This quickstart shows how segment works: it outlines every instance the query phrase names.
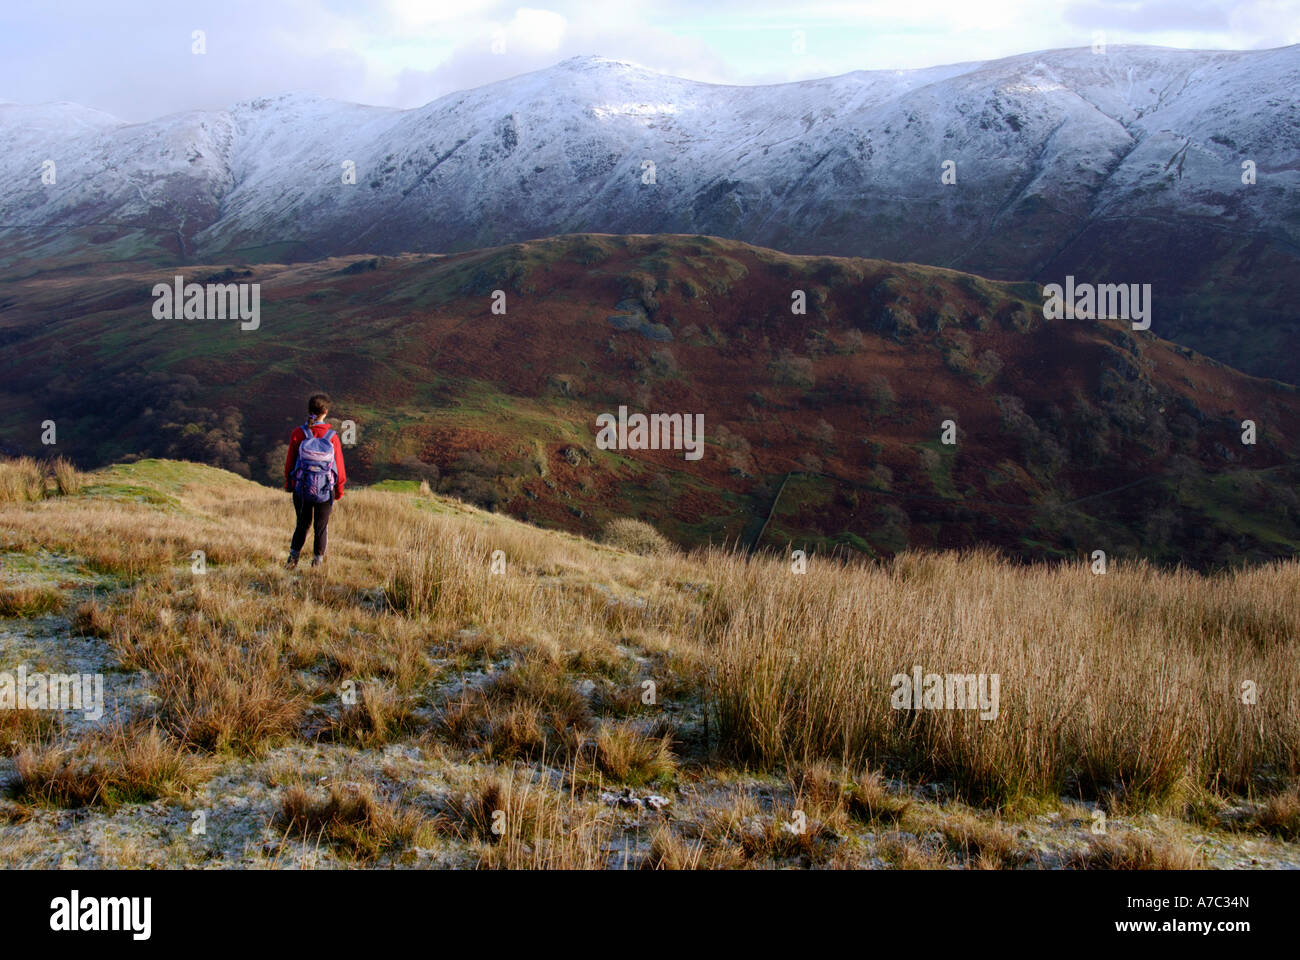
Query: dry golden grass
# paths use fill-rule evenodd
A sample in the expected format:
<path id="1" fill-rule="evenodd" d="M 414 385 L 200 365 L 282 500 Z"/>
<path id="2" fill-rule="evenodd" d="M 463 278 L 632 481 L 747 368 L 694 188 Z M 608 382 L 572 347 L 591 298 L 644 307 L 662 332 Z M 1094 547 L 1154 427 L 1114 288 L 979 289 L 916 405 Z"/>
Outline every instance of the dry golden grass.
<path id="1" fill-rule="evenodd" d="M 747 864 L 763 865 L 793 860 L 803 866 L 826 862 L 833 852 L 833 836 L 823 824 L 810 820 L 800 828 L 801 820 L 795 808 L 776 810 L 771 818 L 763 818 L 748 829 L 733 835 L 739 844 L 743 858 Z"/>
<path id="2" fill-rule="evenodd" d="M 100 603 L 90 600 L 78 604 L 73 614 L 71 626 L 76 635 L 103 638 L 110 636 L 113 621 L 113 614 Z"/>
<path id="3" fill-rule="evenodd" d="M 1292 841 L 1300 840 L 1300 784 L 1285 791 L 1276 794 L 1266 800 L 1256 815 L 1256 822 L 1259 827 L 1284 839 Z"/>
<path id="4" fill-rule="evenodd" d="M 44 498 L 46 491 L 46 474 L 43 465 L 29 457 L 7 460 L 0 460 L 0 502 L 23 502 L 38 501 Z"/>
<path id="5" fill-rule="evenodd" d="M 1065 866 L 1074 869 L 1146 870 L 1186 870 L 1201 867 L 1201 859 L 1198 853 L 1183 842 L 1171 838 L 1153 837 L 1142 834 L 1126 832 L 1120 835 L 1107 835 L 1089 838 L 1085 847 L 1066 859 Z"/>
<path id="6" fill-rule="evenodd" d="M 75 496 L 81 492 L 85 484 L 84 475 L 70 462 L 61 456 L 50 462 L 49 467 L 58 494 L 64 496 Z"/>
<path id="7" fill-rule="evenodd" d="M 561 791 L 525 769 L 516 766 L 480 777 L 467 796 L 451 800 L 442 829 L 461 837 L 478 841 L 478 866 L 493 869 L 598 869 L 606 866 L 610 855 L 605 851 L 610 827 L 597 806 L 581 800 L 573 790 Z"/>
<path id="8" fill-rule="evenodd" d="M 627 518 L 618 518 L 607 523 L 603 530 L 603 542 L 622 550 L 641 555 L 664 555 L 672 552 L 672 544 L 651 525 L 643 521 Z"/>
<path id="9" fill-rule="evenodd" d="M 383 856 L 400 853 L 431 834 L 433 829 L 429 819 L 419 812 L 382 795 L 372 783 L 333 785 L 323 797 L 300 784 L 291 785 L 285 792 L 281 803 L 280 824 L 287 834 L 308 841 L 325 841 L 346 856 L 359 861 L 372 862 Z"/>
<path id="10" fill-rule="evenodd" d="M 848 829 L 850 819 L 865 823 L 881 822 L 897 823 L 912 806 L 912 800 L 891 793 L 880 774 L 874 771 L 863 771 L 855 777 L 844 771 L 837 772 L 828 764 L 822 762 L 799 765 L 790 777 L 798 804 L 814 816 L 836 829 Z"/>
<path id="11" fill-rule="evenodd" d="M 888 564 L 845 564 L 817 559 L 799 576 L 780 557 L 742 559 L 721 550 L 646 555 L 532 527 L 442 499 L 355 489 L 335 509 L 328 568 L 288 572 L 281 568 L 292 518 L 286 495 L 203 468 L 177 465 L 158 499 L 107 496 L 92 476 L 77 498 L 0 496 L 0 549 L 63 552 L 131 587 L 75 607 L 74 630 L 106 638 L 122 669 L 151 672 L 163 742 L 202 754 L 255 754 L 276 743 L 322 734 L 365 747 L 406 739 L 449 751 L 459 761 L 542 761 L 568 770 L 569 792 L 519 770 L 500 788 L 519 811 L 511 841 L 469 830 L 484 866 L 599 865 L 610 859 L 593 838 L 609 838 L 609 825 L 578 791 L 599 778 L 635 785 L 701 775 L 735 761 L 755 771 L 790 775 L 793 807 L 730 812 L 693 835 L 674 824 L 652 844 L 651 865 L 704 867 L 837 862 L 829 832 L 889 829 L 915 813 L 875 772 L 886 761 L 893 776 L 951 780 L 964 800 L 1008 810 L 1055 802 L 1064 793 L 1106 800 L 1107 810 L 1188 809 L 1300 774 L 1300 563 L 1283 563 L 1213 576 L 1128 564 L 1094 577 L 1085 566 L 1019 567 L 988 553 L 901 556 Z M 974 711 L 893 710 L 890 679 L 918 664 L 928 673 L 996 673 L 1002 679 L 998 718 L 982 721 Z M 887 853 L 900 866 L 1015 865 L 1001 824 L 953 816 L 941 852 L 895 838 Z M 67 773 L 78 744 L 0 716 L 9 750 L 26 749 L 36 795 L 83 797 L 96 792 Z M 708 728 L 682 747 L 651 726 L 667 703 L 707 714 Z M 1181 862 L 1178 855 L 1098 846 L 1078 863 Z M 1287 836 L 1290 802 L 1277 797 L 1259 827 Z M 0 488 L 20 489 L 30 466 L 0 469 Z M 338 709 L 342 682 L 353 681 L 361 702 Z M 783 827 L 797 809 L 811 820 L 803 835 Z M 643 681 L 653 681 L 658 700 L 642 703 Z M 192 571 L 193 551 L 204 551 L 206 573 Z"/>
<path id="12" fill-rule="evenodd" d="M 701 841 L 692 842 L 682 837 L 668 824 L 660 824 L 655 829 L 651 838 L 651 847 L 649 855 L 642 863 L 642 869 L 661 870 L 689 870 L 700 869 L 704 864 L 705 844 Z"/>
<path id="13" fill-rule="evenodd" d="M 120 614 L 110 642 L 126 668 L 147 670 L 155 676 L 161 720 L 183 743 L 206 750 L 256 753 L 296 731 L 307 704 L 282 656 L 278 639 L 258 630 L 257 615 L 235 620 L 222 618 L 221 599 L 214 591 L 197 589 L 187 593 L 168 592 L 176 606 L 151 606 L 147 590 L 134 591 L 131 602 Z"/>
<path id="14" fill-rule="evenodd" d="M 52 587 L 24 585 L 0 588 L 0 617 L 20 617 L 27 618 L 39 616 L 56 611 L 64 605 L 64 595 Z"/>
<path id="15" fill-rule="evenodd" d="M 453 797 L 449 800 L 444 828 L 463 837 L 493 843 L 506 834 L 507 819 L 514 822 L 514 829 L 520 837 L 530 838 L 544 812 L 544 789 L 538 788 L 527 775 L 512 767 L 503 774 L 493 772 L 475 780 L 466 795 Z"/>
<path id="16" fill-rule="evenodd" d="M 31 804 L 16 803 L 0 800 L 0 823 L 7 824 L 19 824 L 29 822 L 35 815 L 37 811 Z"/>
<path id="17" fill-rule="evenodd" d="M 35 502 L 52 495 L 75 496 L 81 492 L 85 483 L 84 476 L 67 458 L 59 457 L 46 461 L 38 461 L 28 456 L 16 459 L 0 460 L 0 502 Z"/>
<path id="18" fill-rule="evenodd" d="M 0 712 L 0 755 L 14 755 L 25 749 L 58 742 L 62 739 L 63 723 L 60 714 L 52 712 L 3 708 Z"/>
<path id="19" fill-rule="evenodd" d="M 1057 796 L 1072 778 L 1091 791 L 1111 790 L 1156 801 L 1198 784 L 1243 787 L 1266 765 L 1294 772 L 1300 764 L 1300 641 L 1293 633 L 1300 616 L 1300 566 L 1283 563 L 1211 578 L 1183 571 L 1163 573 L 1138 565 L 1098 577 L 1076 567 L 1020 568 L 986 554 L 901 557 L 886 567 L 844 567 L 824 561 L 798 577 L 775 559 L 739 565 L 717 554 L 702 559 L 713 591 L 695 631 L 701 642 L 714 642 L 719 663 L 713 689 L 721 736 L 748 760 L 774 765 L 791 756 L 864 761 L 881 754 L 897 755 L 916 771 L 953 777 L 971 798 L 1010 802 L 1025 796 Z M 1002 678 L 998 719 L 982 721 L 975 711 L 894 710 L 890 702 L 892 675 L 911 672 L 914 663 L 934 673 L 996 673 Z M 1237 694 L 1246 679 L 1258 685 L 1257 703 L 1242 704 Z"/>
<path id="20" fill-rule="evenodd" d="M 591 725 L 588 703 L 559 664 L 538 658 L 530 658 L 497 673 L 480 687 L 462 693 L 446 706 L 440 718 L 438 734 L 457 745 L 481 751 L 485 757 L 496 759 L 539 759 L 545 757 L 564 761 L 578 749 Z"/>
<path id="21" fill-rule="evenodd" d="M 378 746 L 409 735 L 417 729 L 417 719 L 411 703 L 392 687 L 380 681 L 374 681 L 359 686 L 354 703 L 344 705 L 340 713 L 330 726 L 329 733 L 331 739 L 352 742 L 364 748 Z"/>
<path id="22" fill-rule="evenodd" d="M 97 805 L 114 808 L 121 804 L 184 795 L 211 773 L 211 764 L 187 752 L 152 725 L 137 724 L 132 726 L 114 726 L 73 744 L 47 743 L 25 747 L 15 758 L 14 794 L 20 800 L 66 807 Z"/>
<path id="23" fill-rule="evenodd" d="M 697 865 L 703 869 L 731 869 L 795 865 L 808 866 L 829 862 L 836 855 L 837 837 L 831 824 L 821 821 L 800 798 L 788 803 L 762 804 L 747 790 L 739 790 L 704 812 L 700 822 L 698 838 L 701 854 Z"/>
<path id="24" fill-rule="evenodd" d="M 916 832 L 935 830 L 943 836 L 949 851 L 953 856 L 969 862 L 979 869 L 998 869 L 1013 868 L 1025 862 L 1026 854 L 1018 846 L 1015 831 L 1001 822 L 976 815 L 968 810 L 950 808 L 934 812 L 928 817 L 911 817 Z"/>
<path id="25" fill-rule="evenodd" d="M 677 771 L 677 761 L 672 751 L 671 733 L 646 732 L 641 726 L 625 722 L 603 724 L 596 734 L 593 745 L 595 768 L 602 777 L 623 784 L 638 786 L 654 783 L 665 784 L 673 779 Z"/>
<path id="26" fill-rule="evenodd" d="M 944 869 L 951 863 L 951 859 L 945 850 L 934 849 L 923 844 L 914 837 L 894 832 L 883 837 L 880 847 L 881 856 L 896 869 L 915 870 L 929 870 Z"/>

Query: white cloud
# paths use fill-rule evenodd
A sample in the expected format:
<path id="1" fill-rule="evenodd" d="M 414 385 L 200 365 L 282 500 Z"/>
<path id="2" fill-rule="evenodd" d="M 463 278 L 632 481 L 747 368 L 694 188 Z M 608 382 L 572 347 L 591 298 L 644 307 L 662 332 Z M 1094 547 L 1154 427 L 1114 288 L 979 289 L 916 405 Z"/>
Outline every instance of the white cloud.
<path id="1" fill-rule="evenodd" d="M 8 4 L 0 37 L 0 99 L 33 102 L 61 99 L 81 102 L 135 121 L 182 109 L 225 107 L 237 100 L 295 90 L 348 100 L 411 108 L 448 93 L 548 66 L 571 55 L 598 55 L 638 62 L 653 70 L 711 82 L 754 83 L 832 75 L 860 69 L 898 69 L 993 58 L 1045 48 L 1088 45 L 1094 29 L 1105 29 L 1109 42 L 1248 49 L 1300 42 L 1300 0 L 906 0 L 809 0 L 543 0 L 545 7 L 521 6 L 517 0 L 193 0 L 183 5 L 170 0 L 62 0 L 57 4 Z M 189 54 L 190 31 L 208 30 L 207 57 Z M 792 56 L 789 36 L 795 28 L 806 31 L 807 55 Z M 505 39 L 504 54 L 490 52 L 494 27 Z"/>
<path id="2" fill-rule="evenodd" d="M 459 0 L 455 3 L 435 2 L 428 0 L 386 0 L 383 6 L 400 27 L 406 29 L 429 27 L 433 25 L 448 26 L 467 20 L 487 19 L 496 4 L 489 0 Z"/>
<path id="3" fill-rule="evenodd" d="M 554 11 L 521 7 L 517 9 L 513 18 L 505 27 L 504 31 L 507 44 L 520 47 L 531 52 L 554 52 L 560 48 L 566 32 L 568 22 L 564 16 Z"/>

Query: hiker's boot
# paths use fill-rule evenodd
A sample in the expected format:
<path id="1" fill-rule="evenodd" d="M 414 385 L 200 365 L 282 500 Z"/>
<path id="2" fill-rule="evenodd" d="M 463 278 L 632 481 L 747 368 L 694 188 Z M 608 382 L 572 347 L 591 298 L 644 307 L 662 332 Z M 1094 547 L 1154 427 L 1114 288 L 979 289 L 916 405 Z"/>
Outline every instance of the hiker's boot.
<path id="1" fill-rule="evenodd" d="M 297 568 L 299 556 L 298 552 L 291 550 L 284 566 L 288 569 L 292 569 Z"/>
<path id="2" fill-rule="evenodd" d="M 318 555 L 314 555 L 312 559 L 311 566 L 314 567 L 322 566 L 325 562 L 325 555 L 322 554 Z"/>

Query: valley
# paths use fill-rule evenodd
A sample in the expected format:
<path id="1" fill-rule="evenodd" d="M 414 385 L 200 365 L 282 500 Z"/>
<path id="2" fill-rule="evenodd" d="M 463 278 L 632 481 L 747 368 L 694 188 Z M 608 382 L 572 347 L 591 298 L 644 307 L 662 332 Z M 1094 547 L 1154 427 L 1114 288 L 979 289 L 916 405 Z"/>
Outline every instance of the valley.
<path id="1" fill-rule="evenodd" d="M 242 331 L 236 321 L 157 320 L 149 291 L 175 274 L 138 264 L 84 273 L 60 270 L 0 285 L 4 302 L 0 440 L 11 453 L 41 453 L 39 423 L 58 421 L 59 452 L 90 468 L 126 457 L 172 456 L 212 463 L 264 483 L 278 483 L 284 444 L 306 394 L 322 387 L 337 397 L 336 419 L 358 426 L 347 464 L 357 482 L 419 482 L 531 522 L 592 535 L 616 515 L 646 519 L 679 544 L 751 543 L 784 482 L 763 543 L 887 557 L 903 547 L 946 549 L 989 543 L 1027 560 L 1106 552 L 1206 567 L 1288 555 L 1300 540 L 1292 438 L 1300 428 L 1300 397 L 1288 384 L 1247 376 L 1119 320 L 1044 320 L 1043 289 L 930 267 L 854 258 L 794 256 L 715 237 L 577 234 L 450 255 L 355 256 L 292 264 L 213 264 L 185 269 L 187 283 L 238 279 L 260 287 L 260 328 Z M 664 410 L 705 418 L 704 444 L 695 460 L 680 450 L 603 448 L 601 415 L 620 409 L 648 416 Z M 1243 443 L 1245 420 L 1257 424 L 1253 443 Z M 794 290 L 805 293 L 807 313 L 796 312 Z"/>

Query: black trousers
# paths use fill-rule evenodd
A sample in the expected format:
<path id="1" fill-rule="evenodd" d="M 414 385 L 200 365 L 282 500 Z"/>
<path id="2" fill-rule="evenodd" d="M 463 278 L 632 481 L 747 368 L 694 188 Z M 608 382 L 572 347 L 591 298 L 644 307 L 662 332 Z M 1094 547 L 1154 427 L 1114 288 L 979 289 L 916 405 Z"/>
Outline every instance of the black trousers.
<path id="1" fill-rule="evenodd" d="M 297 520 L 291 543 L 291 551 L 296 554 L 301 550 L 305 542 L 308 528 L 312 528 L 314 532 L 313 553 L 317 556 L 322 556 L 326 553 L 327 539 L 327 529 L 333 501 L 321 504 L 306 502 L 295 492 L 293 500 Z"/>

